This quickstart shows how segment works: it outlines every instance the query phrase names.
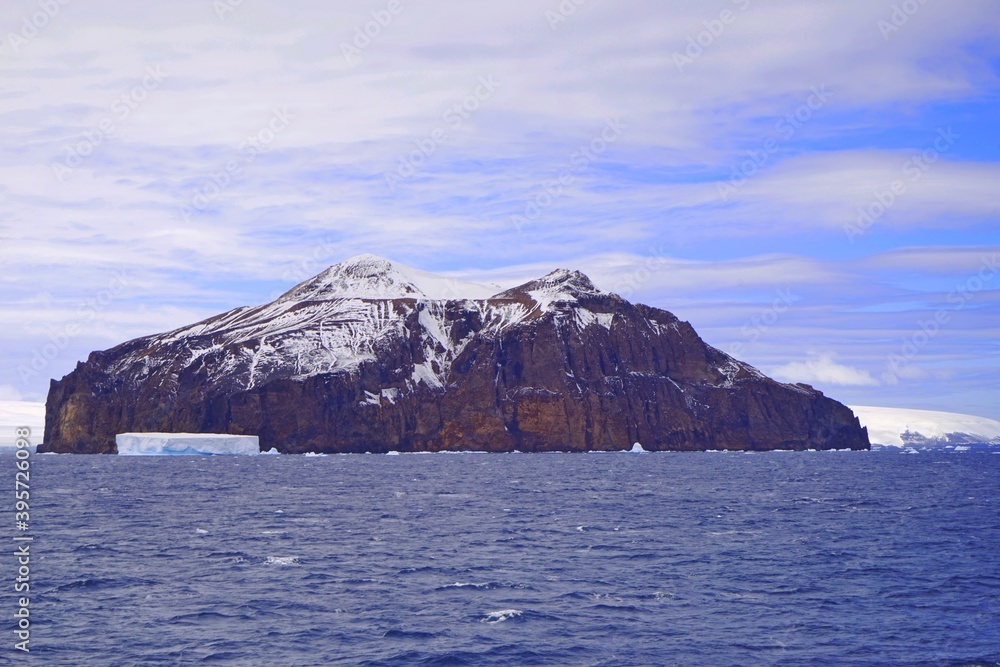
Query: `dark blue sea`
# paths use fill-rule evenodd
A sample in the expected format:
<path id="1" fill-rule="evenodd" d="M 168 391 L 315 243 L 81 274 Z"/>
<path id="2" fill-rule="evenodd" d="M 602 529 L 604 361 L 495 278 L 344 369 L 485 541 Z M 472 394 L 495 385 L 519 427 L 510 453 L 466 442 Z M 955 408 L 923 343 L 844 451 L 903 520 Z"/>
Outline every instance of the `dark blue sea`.
<path id="1" fill-rule="evenodd" d="M 394 665 L 587 665 L 594 666 L 739 665 L 1000 665 L 1000 455 L 973 452 L 908 455 L 892 452 L 432 455 L 188 457 L 32 456 L 31 654 L 14 652 L 14 558 L 6 558 L 1 663 L 81 667 L 113 665 Z M 13 493 L 14 459 L 0 456 Z"/>

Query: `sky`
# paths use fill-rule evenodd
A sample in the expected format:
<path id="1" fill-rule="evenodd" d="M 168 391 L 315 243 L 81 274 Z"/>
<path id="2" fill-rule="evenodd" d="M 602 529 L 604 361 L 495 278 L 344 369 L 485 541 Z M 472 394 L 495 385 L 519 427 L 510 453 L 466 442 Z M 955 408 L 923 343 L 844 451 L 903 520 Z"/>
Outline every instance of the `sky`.
<path id="1" fill-rule="evenodd" d="M 340 260 L 370 252 L 428 271 L 511 286 L 560 267 L 582 270 L 600 287 L 672 312 L 691 323 L 706 341 L 784 381 L 803 381 L 848 404 L 954 411 L 1000 419 L 1000 10 L 995 0 L 725 0 L 709 1 L 509 0 L 503 3 L 394 0 L 343 1 L 179 0 L 151 4 L 104 0 L 6 0 L 0 10 L 0 328 L 0 400 L 43 401 L 51 378 L 61 378 L 92 351 L 190 323 L 237 306 L 262 303 Z"/>

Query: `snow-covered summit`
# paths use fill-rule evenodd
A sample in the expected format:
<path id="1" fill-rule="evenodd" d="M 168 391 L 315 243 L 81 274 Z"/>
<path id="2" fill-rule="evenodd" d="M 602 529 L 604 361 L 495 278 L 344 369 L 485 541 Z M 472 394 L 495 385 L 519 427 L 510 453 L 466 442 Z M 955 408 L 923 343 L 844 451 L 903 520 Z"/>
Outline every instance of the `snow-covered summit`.
<path id="1" fill-rule="evenodd" d="M 277 299 L 273 304 L 286 307 L 305 302 L 356 300 L 374 301 L 400 299 L 412 299 L 420 301 L 469 301 L 492 302 L 515 301 L 525 305 L 515 307 L 500 318 L 506 320 L 537 316 L 548 311 L 561 311 L 579 304 L 581 299 L 613 296 L 598 289 L 586 275 L 576 270 L 557 269 L 542 277 L 503 291 L 498 285 L 478 283 L 440 276 L 371 254 L 361 254 L 332 266 L 316 276 L 298 285 Z"/>
<path id="2" fill-rule="evenodd" d="M 557 269 L 542 277 L 497 294 L 495 298 L 514 298 L 518 294 L 536 294 L 554 299 L 574 300 L 582 296 L 594 296 L 607 294 L 597 288 L 591 280 L 584 274 L 575 270 Z"/>
<path id="3" fill-rule="evenodd" d="M 621 298 L 598 290 L 586 275 L 562 268 L 510 290 L 435 275 L 369 253 L 350 258 L 301 283 L 271 303 L 237 309 L 173 331 L 132 342 L 133 353 L 123 354 L 110 366 L 112 371 L 137 380 L 172 368 L 169 373 L 204 372 L 212 382 L 226 382 L 247 390 L 282 377 L 298 380 L 311 376 L 354 370 L 379 358 L 379 350 L 396 347 L 404 340 L 419 340 L 418 360 L 410 383 L 444 387 L 452 362 L 476 336 L 488 338 L 503 335 L 509 329 L 549 315 L 563 325 L 580 331 L 596 325 L 611 330 Z M 468 328 L 468 320 L 480 323 L 474 335 Z M 469 320 L 454 317 L 454 312 L 469 312 Z"/>
<path id="4" fill-rule="evenodd" d="M 555 310 L 559 311 L 579 304 L 580 300 L 590 297 L 606 297 L 613 296 L 598 289 L 586 275 L 576 270 L 558 269 L 540 278 L 497 294 L 494 298 L 519 300 L 526 296 L 535 303 L 533 310 L 538 313 Z"/>
<path id="5" fill-rule="evenodd" d="M 318 301 L 349 298 L 368 299 L 390 299 L 405 298 L 447 300 L 486 299 L 500 289 L 495 285 L 487 285 L 439 276 L 371 254 L 361 254 L 332 266 L 316 276 L 298 285 L 280 297 L 278 301 Z"/>

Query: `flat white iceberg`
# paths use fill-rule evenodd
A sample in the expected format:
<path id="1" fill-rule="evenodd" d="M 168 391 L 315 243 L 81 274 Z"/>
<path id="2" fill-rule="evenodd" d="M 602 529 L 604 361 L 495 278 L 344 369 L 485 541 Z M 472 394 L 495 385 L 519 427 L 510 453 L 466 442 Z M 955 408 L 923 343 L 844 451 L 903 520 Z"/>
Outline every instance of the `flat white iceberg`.
<path id="1" fill-rule="evenodd" d="M 116 435 L 118 455 L 129 456 L 196 455 L 260 455 L 258 436 L 221 434 L 183 433 L 169 433 L 151 432 L 149 433 L 124 433 Z"/>

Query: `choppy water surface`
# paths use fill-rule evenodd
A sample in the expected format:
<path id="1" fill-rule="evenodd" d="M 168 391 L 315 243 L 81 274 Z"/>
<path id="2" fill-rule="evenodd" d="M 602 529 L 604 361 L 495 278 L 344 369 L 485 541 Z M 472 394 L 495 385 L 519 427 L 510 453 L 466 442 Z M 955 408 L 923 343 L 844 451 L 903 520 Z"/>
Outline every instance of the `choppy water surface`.
<path id="1" fill-rule="evenodd" d="M 461 455 L 116 458 L 109 456 L 32 456 L 33 506 L 32 663 L 65 666 L 145 665 L 998 665 L 1000 655 L 1000 455 L 981 454 L 805 453 L 703 454 Z M 5 657 L 15 640 L 4 612 Z M 13 458 L 6 454 L 0 461 L 13 471 Z"/>

